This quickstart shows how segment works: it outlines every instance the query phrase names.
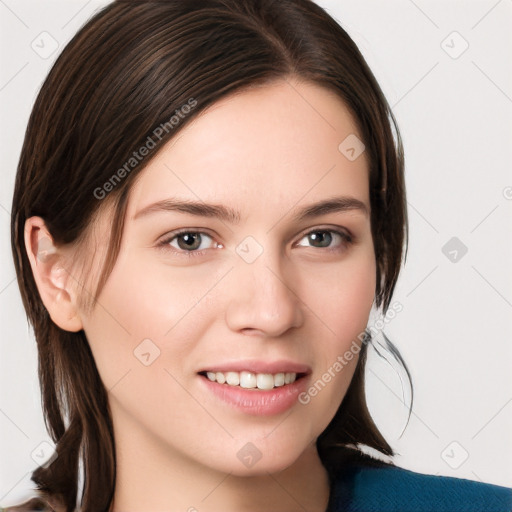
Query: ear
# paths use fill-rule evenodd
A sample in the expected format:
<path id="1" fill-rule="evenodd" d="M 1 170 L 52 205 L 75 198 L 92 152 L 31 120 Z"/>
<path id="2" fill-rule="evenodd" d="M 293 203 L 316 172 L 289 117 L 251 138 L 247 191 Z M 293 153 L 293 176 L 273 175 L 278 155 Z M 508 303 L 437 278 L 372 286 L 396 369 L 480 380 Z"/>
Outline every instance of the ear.
<path id="1" fill-rule="evenodd" d="M 24 234 L 25 245 L 36 284 L 42 300 L 54 323 L 64 330 L 74 332 L 80 331 L 83 327 L 81 319 L 76 308 L 76 298 L 71 285 L 74 280 L 65 267 L 66 258 L 64 249 L 56 247 L 42 217 L 33 216 L 26 220 Z"/>

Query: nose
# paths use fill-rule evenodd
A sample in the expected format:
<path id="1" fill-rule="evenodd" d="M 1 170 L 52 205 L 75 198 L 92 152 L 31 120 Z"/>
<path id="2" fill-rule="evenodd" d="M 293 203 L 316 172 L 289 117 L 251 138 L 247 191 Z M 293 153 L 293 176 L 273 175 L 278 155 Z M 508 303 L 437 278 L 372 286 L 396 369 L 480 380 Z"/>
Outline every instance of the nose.
<path id="1" fill-rule="evenodd" d="M 269 259 L 262 256 L 252 263 L 239 262 L 231 276 L 231 280 L 228 306 L 226 312 L 226 322 L 231 330 L 244 333 L 269 337 L 277 337 L 282 335 L 290 329 L 300 327 L 303 322 L 303 303 L 290 285 L 291 276 L 285 276 L 279 264 L 269 265 Z"/>

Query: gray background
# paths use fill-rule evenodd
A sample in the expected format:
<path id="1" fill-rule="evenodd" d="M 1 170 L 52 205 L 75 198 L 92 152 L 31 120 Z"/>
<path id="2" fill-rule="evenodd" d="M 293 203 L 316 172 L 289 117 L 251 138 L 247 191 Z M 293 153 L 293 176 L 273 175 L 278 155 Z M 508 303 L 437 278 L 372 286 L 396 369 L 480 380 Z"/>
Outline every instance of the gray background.
<path id="1" fill-rule="evenodd" d="M 385 332 L 399 348 L 412 373 L 415 394 L 413 412 L 406 430 L 408 387 L 400 388 L 404 374 L 370 350 L 368 370 L 368 403 L 378 426 L 399 455 L 396 464 L 416 471 L 484 481 L 512 487 L 512 350 L 511 346 L 512 272 L 512 122 L 512 0 L 452 1 L 415 0 L 372 1 L 319 0 L 356 41 L 384 91 L 397 117 L 405 147 L 410 226 L 409 254 L 394 297 L 404 309 L 386 324 Z M 46 433 L 41 412 L 35 340 L 27 324 L 15 278 L 9 243 L 10 208 L 16 167 L 30 109 L 44 77 L 63 46 L 96 9 L 110 2 L 90 1 L 30 1 L 0 0 L 1 49 L 0 88 L 1 128 L 0 253 L 0 503 L 5 506 L 25 498 L 32 487 L 30 472 L 51 455 L 53 444 Z"/>

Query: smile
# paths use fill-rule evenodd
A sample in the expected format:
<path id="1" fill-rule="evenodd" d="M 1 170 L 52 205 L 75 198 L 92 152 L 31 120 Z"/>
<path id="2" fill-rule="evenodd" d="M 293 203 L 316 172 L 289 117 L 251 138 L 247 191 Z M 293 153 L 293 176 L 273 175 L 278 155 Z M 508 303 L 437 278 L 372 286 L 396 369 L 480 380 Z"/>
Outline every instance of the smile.
<path id="1" fill-rule="evenodd" d="M 296 381 L 297 377 L 303 375 L 293 372 L 279 372 L 274 374 L 266 373 L 257 373 L 246 371 L 236 372 L 238 371 L 218 372 L 214 372 L 208 371 L 203 373 L 210 381 L 235 387 L 247 389 L 270 390 L 276 387 L 281 387 L 292 383 Z"/>

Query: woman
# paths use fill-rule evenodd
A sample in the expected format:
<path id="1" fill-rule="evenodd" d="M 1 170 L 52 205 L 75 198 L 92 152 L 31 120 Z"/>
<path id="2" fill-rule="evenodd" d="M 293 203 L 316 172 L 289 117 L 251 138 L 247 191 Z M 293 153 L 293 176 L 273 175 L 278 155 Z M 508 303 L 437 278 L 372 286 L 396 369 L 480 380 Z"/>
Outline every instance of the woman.
<path id="1" fill-rule="evenodd" d="M 21 294 L 38 343 L 40 380 L 48 429 L 57 446 L 55 457 L 32 473 L 41 497 L 9 510 L 155 511 L 160 510 L 507 510 L 512 500 L 512 490 L 494 485 L 414 473 L 365 455 L 358 447 L 366 446 L 390 458 L 394 453 L 373 422 L 366 407 L 363 377 L 369 334 L 366 328 L 372 306 L 388 311 L 402 260 L 407 231 L 402 146 L 392 113 L 370 70 L 352 40 L 323 10 L 308 0 L 190 0 L 111 3 L 85 25 L 63 51 L 41 89 L 31 116 L 18 169 L 12 211 L 12 246 Z M 84 481 L 82 494 L 78 486 L 81 467 Z"/>

